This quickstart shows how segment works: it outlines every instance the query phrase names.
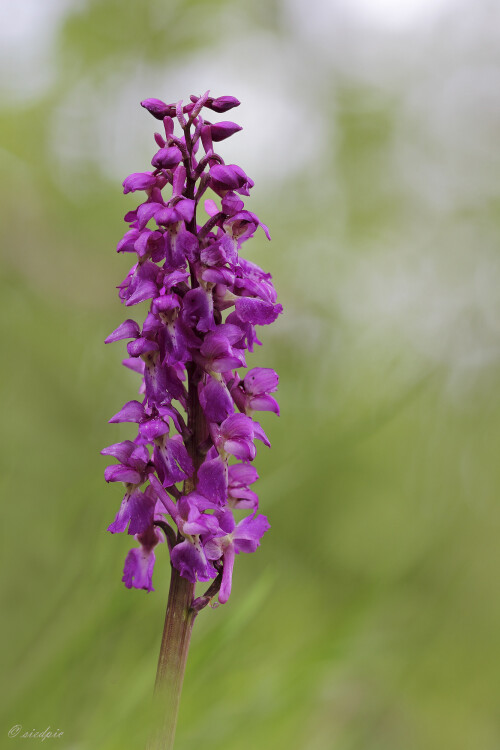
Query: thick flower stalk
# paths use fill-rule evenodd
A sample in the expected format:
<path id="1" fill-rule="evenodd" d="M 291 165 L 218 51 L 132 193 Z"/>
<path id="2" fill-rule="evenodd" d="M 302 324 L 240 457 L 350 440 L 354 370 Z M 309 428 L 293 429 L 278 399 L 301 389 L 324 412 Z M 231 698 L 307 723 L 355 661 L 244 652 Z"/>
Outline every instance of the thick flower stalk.
<path id="1" fill-rule="evenodd" d="M 269 231 L 254 213 L 244 209 L 244 201 L 254 183 L 238 165 L 226 164 L 213 146 L 242 129 L 230 121 L 211 123 L 201 112 L 223 113 L 240 104 L 233 96 L 211 98 L 208 92 L 200 97 L 192 96 L 189 103 L 166 104 L 158 99 L 146 99 L 141 105 L 163 124 L 164 133 L 154 133 L 157 150 L 152 159 L 152 171 L 130 174 L 123 183 L 124 193 L 138 192 L 143 201 L 124 217 L 129 227 L 116 250 L 137 255 L 137 260 L 119 287 L 119 297 L 127 308 L 148 301 L 148 310 L 142 325 L 128 317 L 105 341 L 128 340 L 126 366 L 140 375 L 139 399 L 129 401 L 109 422 L 130 422 L 138 426 L 135 438 L 109 446 L 101 452 L 118 461 L 104 470 L 107 482 L 123 482 L 126 491 L 115 519 L 108 528 L 112 533 L 126 532 L 138 542 L 127 555 L 122 579 L 126 586 L 151 591 L 156 545 L 166 539 L 173 571 L 157 684 L 171 683 L 170 693 L 181 692 L 172 674 L 180 671 L 180 683 L 194 615 L 217 596 L 221 605 L 230 597 L 235 555 L 255 551 L 269 526 L 266 516 L 258 514 L 258 496 L 251 487 L 259 477 L 252 463 L 256 455 L 256 439 L 269 446 L 268 438 L 254 415 L 259 411 L 280 412 L 274 396 L 279 380 L 273 369 L 256 367 L 246 371 L 246 353 L 259 343 L 255 327 L 273 323 L 282 310 L 269 274 L 240 255 L 241 246 L 261 227 L 269 240 Z M 195 582 L 212 582 L 204 596 L 194 597 Z"/>

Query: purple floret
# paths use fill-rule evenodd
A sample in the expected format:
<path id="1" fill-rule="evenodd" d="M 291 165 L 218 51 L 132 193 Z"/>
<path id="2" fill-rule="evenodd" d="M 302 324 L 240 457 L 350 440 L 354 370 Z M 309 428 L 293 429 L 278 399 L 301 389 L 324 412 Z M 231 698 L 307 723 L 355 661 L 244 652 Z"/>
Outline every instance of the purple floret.
<path id="1" fill-rule="evenodd" d="M 266 516 L 257 515 L 259 500 L 253 486 L 259 477 L 252 463 L 257 454 L 256 441 L 271 445 L 264 431 L 253 416 L 256 411 L 280 412 L 275 396 L 279 377 L 272 368 L 256 367 L 246 371 L 246 354 L 258 344 L 257 327 L 272 324 L 282 312 L 270 275 L 240 254 L 243 246 L 261 228 L 269 240 L 268 227 L 243 204 L 255 184 L 240 166 L 226 163 L 213 147 L 241 130 L 233 121 L 212 122 L 214 112 L 221 114 L 240 104 L 233 96 L 212 97 L 206 92 L 202 97 L 192 96 L 188 102 L 167 103 L 150 97 L 140 104 L 163 124 L 164 133 L 154 133 L 153 171 L 134 172 L 123 181 L 123 192 L 141 194 L 139 205 L 124 216 L 128 227 L 116 250 L 121 253 L 132 253 L 137 260 L 117 289 L 124 307 L 147 306 L 142 326 L 129 316 L 108 335 L 106 343 L 122 341 L 128 356 L 122 363 L 139 376 L 138 398 L 130 400 L 108 421 L 136 425 L 135 439 L 115 443 L 101 452 L 116 462 L 104 469 L 107 483 L 123 482 L 125 492 L 114 521 L 107 527 L 111 533 L 127 533 L 140 543 L 127 554 L 122 580 L 128 588 L 151 590 L 156 546 L 167 533 L 172 566 L 190 582 L 217 580 L 220 604 L 229 599 L 236 554 L 254 552 L 269 526 Z"/>

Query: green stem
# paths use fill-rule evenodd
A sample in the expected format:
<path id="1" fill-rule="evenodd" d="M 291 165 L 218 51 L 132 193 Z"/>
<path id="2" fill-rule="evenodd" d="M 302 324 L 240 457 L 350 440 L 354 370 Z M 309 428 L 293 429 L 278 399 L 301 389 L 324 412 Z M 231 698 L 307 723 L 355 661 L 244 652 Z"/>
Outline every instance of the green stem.
<path id="1" fill-rule="evenodd" d="M 170 587 L 155 686 L 155 702 L 162 720 L 157 733 L 148 746 L 148 750 L 173 750 L 175 733 L 183 681 L 193 624 L 196 614 L 192 607 L 195 585 L 184 578 L 172 567 Z"/>

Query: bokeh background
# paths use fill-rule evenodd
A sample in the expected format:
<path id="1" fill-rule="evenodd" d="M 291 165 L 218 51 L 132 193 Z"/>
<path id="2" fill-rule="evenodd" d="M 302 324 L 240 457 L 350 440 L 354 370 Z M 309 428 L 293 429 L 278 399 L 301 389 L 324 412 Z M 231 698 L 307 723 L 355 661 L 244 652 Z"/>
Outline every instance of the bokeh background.
<path id="1" fill-rule="evenodd" d="M 500 4 L 484 0 L 0 0 L 1 237 L 2 446 L 2 654 L 1 747 L 15 747 L 9 728 L 62 730 L 64 737 L 45 741 L 64 750 L 130 750 L 143 747 L 168 587 L 168 562 L 159 549 L 154 594 L 126 590 L 120 580 L 129 539 L 105 532 L 121 499 L 119 487 L 104 485 L 101 447 L 129 436 L 128 426 L 108 425 L 106 420 L 135 394 L 136 378 L 120 366 L 122 346 L 103 347 L 103 338 L 124 319 L 115 291 L 131 260 L 113 252 L 134 197 L 121 195 L 121 180 L 130 172 L 149 168 L 155 123 L 138 101 L 151 96 L 171 101 L 210 89 L 214 95 L 236 94 L 243 106 L 230 113 L 245 129 L 220 147 L 227 161 L 239 163 L 256 182 L 249 205 L 270 226 L 273 242 L 260 235 L 246 245 L 246 255 L 272 273 L 286 314 L 262 334 L 264 344 L 251 363 L 279 370 L 282 417 L 263 417 L 274 447 L 258 449 L 259 495 L 272 527 L 257 554 L 238 558 L 232 598 L 226 606 L 203 612 L 196 623 L 184 689 L 177 739 L 177 750 L 497 750 L 500 745 L 500 510 L 498 502 L 500 427 L 500 304 Z"/>

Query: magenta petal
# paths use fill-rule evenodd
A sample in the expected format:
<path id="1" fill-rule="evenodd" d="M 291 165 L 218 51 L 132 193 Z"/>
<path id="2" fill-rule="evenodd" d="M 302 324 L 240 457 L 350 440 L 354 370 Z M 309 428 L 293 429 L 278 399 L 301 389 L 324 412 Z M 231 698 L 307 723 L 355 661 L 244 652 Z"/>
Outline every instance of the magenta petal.
<path id="1" fill-rule="evenodd" d="M 221 585 L 218 598 L 219 602 L 222 604 L 226 603 L 230 597 L 232 585 L 232 578 L 235 555 L 235 551 L 234 547 L 231 543 L 226 549 L 224 553 L 223 564 L 223 572 Z"/>
<path id="2" fill-rule="evenodd" d="M 161 120 L 168 115 L 172 115 L 175 111 L 175 107 L 160 100 L 155 98 L 149 98 L 141 102 L 141 106 L 148 110 L 155 118 Z"/>
<path id="3" fill-rule="evenodd" d="M 209 216 L 213 217 L 214 216 L 219 212 L 219 210 L 216 204 L 213 199 L 208 199 L 204 201 L 204 206 L 205 210 Z"/>
<path id="4" fill-rule="evenodd" d="M 200 543 L 195 544 L 187 540 L 173 547 L 171 554 L 171 560 L 172 564 L 179 572 L 181 576 L 189 580 L 193 583 L 197 581 L 207 581 L 216 577 L 217 573 L 213 567 L 209 562 Z"/>
<path id="5" fill-rule="evenodd" d="M 243 333 L 240 327 L 234 324 L 229 323 L 225 323 L 217 326 L 217 334 L 223 334 L 226 339 L 233 345 L 237 343 L 242 337 Z"/>
<path id="6" fill-rule="evenodd" d="M 128 318 L 105 339 L 105 344 L 129 338 L 135 338 L 139 336 L 140 332 L 140 328 L 136 321 Z"/>
<path id="7" fill-rule="evenodd" d="M 189 477 L 193 474 L 194 468 L 190 457 L 179 435 L 165 440 L 164 444 L 155 443 L 153 456 L 158 475 L 164 487 L 170 486 Z"/>
<path id="8" fill-rule="evenodd" d="M 229 481 L 232 486 L 245 486 L 253 483 L 258 480 L 259 476 L 255 467 L 249 464 L 244 463 L 242 464 L 234 464 L 229 467 Z"/>
<path id="9" fill-rule="evenodd" d="M 231 439 L 224 442 L 224 450 L 231 455 L 242 460 L 248 460 L 250 461 L 254 459 L 256 455 L 256 450 L 254 444 L 247 441 L 236 439 Z"/>
<path id="10" fill-rule="evenodd" d="M 142 547 L 130 550 L 125 561 L 124 571 L 122 580 L 127 588 L 132 588 L 143 589 L 149 591 L 154 591 L 152 583 L 152 577 L 155 561 L 155 555 L 153 551 L 146 548 Z"/>
<path id="11" fill-rule="evenodd" d="M 150 239 L 153 235 L 153 231 L 149 229 L 145 228 L 145 223 L 140 233 L 134 243 L 134 249 L 137 254 L 139 258 L 143 258 L 147 253 Z"/>
<path id="12" fill-rule="evenodd" d="M 152 491 L 148 489 L 144 493 L 139 490 L 136 490 L 130 494 L 126 493 L 114 522 L 107 529 L 112 533 L 123 533 L 129 525 L 128 532 L 129 535 L 141 534 L 147 531 L 151 527 L 154 517 L 154 509 L 156 501 L 156 497 Z"/>
<path id="13" fill-rule="evenodd" d="M 126 531 L 129 520 L 128 508 L 129 492 L 124 497 L 121 504 L 120 508 L 116 516 L 114 521 L 108 526 L 107 530 L 113 534 L 118 533 L 122 533 Z"/>
<path id="14" fill-rule="evenodd" d="M 279 377 L 273 369 L 256 367 L 249 370 L 244 377 L 244 383 L 245 391 L 252 395 L 275 392 L 277 390 Z"/>
<path id="15" fill-rule="evenodd" d="M 257 411 L 267 411 L 276 413 L 279 417 L 280 412 L 279 405 L 275 399 L 272 396 L 265 394 L 250 398 L 248 403 L 251 409 Z"/>
<path id="16" fill-rule="evenodd" d="M 213 360 L 217 358 L 222 357 L 231 353 L 231 347 L 226 337 L 221 333 L 214 331 L 206 336 L 204 341 L 200 349 L 200 354 L 209 360 Z"/>
<path id="17" fill-rule="evenodd" d="M 131 306 L 155 297 L 158 293 L 158 289 L 155 282 L 149 280 L 139 281 L 133 294 L 126 300 L 126 306 Z"/>
<path id="18" fill-rule="evenodd" d="M 208 560 L 218 560 L 222 557 L 223 553 L 221 544 L 220 539 L 216 538 L 212 538 L 204 543 L 204 551 L 206 556 Z"/>
<path id="19" fill-rule="evenodd" d="M 227 497 L 227 468 L 225 463 L 219 457 L 209 460 L 205 460 L 198 471 L 198 491 L 209 500 L 221 506 L 225 504 Z"/>
<path id="20" fill-rule="evenodd" d="M 129 509 L 128 511 L 130 519 L 128 534 L 133 535 L 143 533 L 152 525 L 154 517 L 154 510 L 156 502 L 155 495 L 147 491 L 144 493 L 137 491 L 131 494 L 129 501 Z"/>
<path id="21" fill-rule="evenodd" d="M 210 174 L 211 180 L 214 186 L 220 189 L 231 190 L 235 190 L 244 186 L 247 178 L 245 174 L 235 165 L 225 165 L 217 164 L 210 168 Z"/>
<path id="22" fill-rule="evenodd" d="M 120 241 L 117 246 L 117 252 L 135 252 L 134 244 L 137 239 L 139 235 L 139 229 L 133 228 L 126 232 L 124 236 Z"/>
<path id="23" fill-rule="evenodd" d="M 179 215 L 187 222 L 191 221 L 194 215 L 195 204 L 194 200 L 185 198 L 176 204 L 175 208 Z"/>
<path id="24" fill-rule="evenodd" d="M 257 493 L 247 488 L 231 488 L 229 491 L 229 496 L 234 500 L 233 507 L 240 509 L 250 509 L 254 510 L 258 509 L 259 501 Z"/>
<path id="25" fill-rule="evenodd" d="M 213 310 L 210 299 L 204 289 L 198 287 L 187 292 L 184 297 L 183 302 L 183 310 L 182 317 L 187 326 L 194 326 L 198 330 L 202 332 L 207 332 L 215 327 L 213 316 Z"/>
<path id="26" fill-rule="evenodd" d="M 153 309 L 157 312 L 169 312 L 180 307 L 180 302 L 179 297 L 175 294 L 166 294 L 156 298 L 153 303 Z"/>
<path id="27" fill-rule="evenodd" d="M 260 540 L 265 532 L 271 528 L 266 515 L 252 515 L 246 517 L 239 522 L 236 528 L 234 535 L 234 539 Z"/>
<path id="28" fill-rule="evenodd" d="M 119 443 L 113 444 L 101 450 L 101 455 L 108 455 L 112 456 L 116 458 L 122 463 L 127 463 L 130 456 L 136 447 L 135 443 L 129 440 L 127 440 Z"/>
<path id="29" fill-rule="evenodd" d="M 119 481 L 127 483 L 139 484 L 141 480 L 141 475 L 136 471 L 128 467 L 121 464 L 106 467 L 104 474 L 106 482 L 111 482 Z"/>
<path id="30" fill-rule="evenodd" d="M 245 366 L 245 360 L 242 350 L 237 349 L 233 350 L 225 333 L 219 330 L 226 327 L 220 324 L 216 330 L 209 333 L 206 337 L 200 349 L 201 356 L 207 360 L 206 369 L 216 372 L 225 372 L 233 368 L 237 368 L 241 366 Z M 241 333 L 238 327 L 230 325 L 228 329 L 234 329 Z"/>
<path id="31" fill-rule="evenodd" d="M 264 534 L 270 527 L 266 516 L 261 515 L 257 516 L 249 516 L 243 519 L 236 527 L 233 536 L 236 552 L 254 552 L 260 543 L 260 540 Z"/>
<path id="32" fill-rule="evenodd" d="M 181 227 L 175 238 L 175 258 L 177 259 L 175 262 L 175 268 L 184 267 L 186 259 L 194 262 L 199 245 L 197 237 L 190 232 L 181 226 Z M 189 209 L 186 208 L 185 214 L 189 216 Z"/>
<path id="33" fill-rule="evenodd" d="M 151 163 L 155 168 L 170 169 L 173 167 L 177 166 L 182 159 L 181 151 L 175 146 L 165 148 L 161 148 L 154 156 Z"/>
<path id="34" fill-rule="evenodd" d="M 228 216 L 232 216 L 243 209 L 244 205 L 243 201 L 233 192 L 229 192 L 222 198 L 221 205 L 223 213 Z"/>
<path id="35" fill-rule="evenodd" d="M 199 392 L 200 403 L 209 422 L 216 422 L 220 423 L 229 416 L 234 413 L 234 407 L 233 402 L 226 385 L 211 377 L 205 385 L 201 385 Z"/>
<path id="36" fill-rule="evenodd" d="M 180 468 L 183 474 L 183 479 L 192 476 L 194 469 L 192 460 L 183 442 L 182 438 L 178 435 L 174 435 L 169 441 L 169 449 L 172 456 Z"/>
<path id="37" fill-rule="evenodd" d="M 238 355 L 234 354 L 226 357 L 221 357 L 213 361 L 210 366 L 209 369 L 214 372 L 219 373 L 224 373 L 236 368 L 243 367 L 245 366 L 245 360 L 242 354 Z"/>
<path id="38" fill-rule="evenodd" d="M 154 202 L 151 202 L 142 204 L 138 207 L 137 212 L 138 228 L 142 230 L 147 224 L 150 219 L 162 208 L 161 204 Z"/>
<path id="39" fill-rule="evenodd" d="M 129 369 L 137 373 L 142 374 L 144 373 L 145 364 L 143 360 L 139 360 L 136 358 L 128 358 L 123 360 L 122 359 L 122 364 Z"/>
<path id="40" fill-rule="evenodd" d="M 134 449 L 130 456 L 128 460 L 128 465 L 137 470 L 143 472 L 150 458 L 149 452 L 145 445 L 140 444 L 138 445 L 134 445 Z"/>
<path id="41" fill-rule="evenodd" d="M 234 507 L 241 508 L 251 508 L 256 509 L 258 506 L 258 497 L 256 493 L 250 490 L 248 486 L 257 480 L 258 476 L 257 472 L 253 466 L 247 463 L 236 464 L 229 467 L 229 496 L 236 501 Z"/>
<path id="42" fill-rule="evenodd" d="M 149 172 L 145 172 L 143 173 L 134 173 L 130 175 L 124 180 L 123 185 L 125 194 L 139 190 L 147 190 L 151 188 L 155 185 L 156 181 L 155 175 Z"/>
<path id="43" fill-rule="evenodd" d="M 148 352 L 155 351 L 159 349 L 158 343 L 145 338 L 140 337 L 128 343 L 127 348 L 128 354 L 132 357 L 137 357 L 142 355 Z"/>
<path id="44" fill-rule="evenodd" d="M 213 142 L 218 142 L 223 140 L 229 137 L 243 128 L 237 124 L 233 122 L 227 121 L 223 121 L 218 123 L 211 125 L 211 134 Z"/>
<path id="45" fill-rule="evenodd" d="M 133 401 L 127 402 L 122 409 L 109 420 L 109 423 L 134 422 L 140 422 L 144 416 L 144 406 L 138 402 L 134 400 Z"/>
<path id="46" fill-rule="evenodd" d="M 160 133 L 156 132 L 154 134 L 154 138 L 157 144 L 160 148 L 164 148 L 166 144 L 166 143 L 163 137 Z"/>
<path id="47" fill-rule="evenodd" d="M 156 438 L 169 433 L 169 425 L 162 419 L 154 418 L 156 419 L 150 419 L 144 422 L 140 426 L 140 433 L 146 438 L 148 442 L 152 442 Z"/>
<path id="48" fill-rule="evenodd" d="M 239 106 L 240 103 L 239 100 L 232 96 L 223 96 L 215 99 L 209 98 L 204 106 L 218 113 L 222 113 L 227 111 L 235 107 Z"/>
<path id="49" fill-rule="evenodd" d="M 270 303 L 262 300 L 253 298 L 241 297 L 235 301 L 235 309 L 239 318 L 244 322 L 248 322 L 254 325 L 268 325 L 275 321 L 278 316 L 282 311 L 282 305 Z"/>
<path id="50" fill-rule="evenodd" d="M 227 439 L 232 438 L 238 438 L 253 439 L 254 427 L 254 423 L 251 418 L 241 414 L 234 414 L 226 419 L 221 426 L 221 432 Z"/>
<path id="51" fill-rule="evenodd" d="M 271 444 L 266 434 L 261 426 L 258 422 L 254 421 L 254 436 L 261 441 L 269 448 Z"/>

